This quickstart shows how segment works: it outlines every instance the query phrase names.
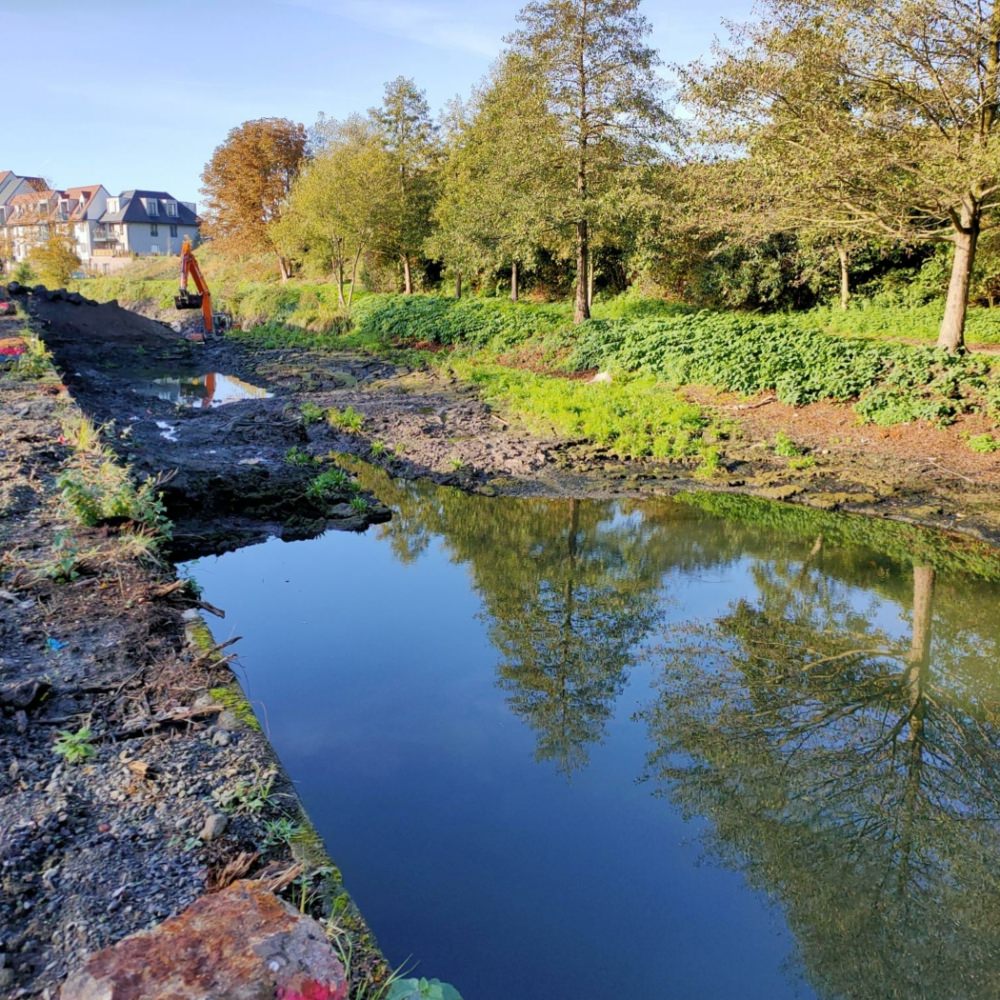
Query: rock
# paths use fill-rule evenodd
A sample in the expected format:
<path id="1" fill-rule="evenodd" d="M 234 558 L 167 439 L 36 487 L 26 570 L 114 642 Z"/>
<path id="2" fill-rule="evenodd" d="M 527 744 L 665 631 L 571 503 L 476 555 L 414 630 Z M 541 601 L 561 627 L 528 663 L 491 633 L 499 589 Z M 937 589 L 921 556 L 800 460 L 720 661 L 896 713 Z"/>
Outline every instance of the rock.
<path id="1" fill-rule="evenodd" d="M 235 713 L 227 708 L 218 715 L 216 725 L 219 730 L 223 730 L 234 731 L 240 729 L 242 725 Z"/>
<path id="2" fill-rule="evenodd" d="M 51 684 L 45 681 L 33 680 L 27 680 L 20 682 L 10 683 L 0 686 L 0 708 L 18 710 L 30 710 L 42 701 L 51 691 Z"/>
<path id="3" fill-rule="evenodd" d="M 212 813 L 206 819 L 199 834 L 199 839 L 206 843 L 213 841 L 222 835 L 227 827 L 228 823 L 228 818 L 225 814 L 219 813 Z"/>
<path id="4" fill-rule="evenodd" d="M 214 746 L 225 747 L 229 745 L 232 738 L 229 732 L 222 729 L 220 729 L 213 733 L 211 741 Z"/>
<path id="5" fill-rule="evenodd" d="M 611 383 L 613 380 L 612 375 L 608 372 L 598 372 L 588 381 L 591 383 Z"/>
<path id="6" fill-rule="evenodd" d="M 243 880 L 216 894 L 201 897 L 179 915 L 149 930 L 141 931 L 92 956 L 83 969 L 70 977 L 61 988 L 60 1000 L 133 1000 L 174 997 L 190 1000 L 269 1000 L 307 997 L 311 1000 L 346 1000 L 348 987 L 344 971 L 317 922 L 300 914 L 257 883 Z"/>

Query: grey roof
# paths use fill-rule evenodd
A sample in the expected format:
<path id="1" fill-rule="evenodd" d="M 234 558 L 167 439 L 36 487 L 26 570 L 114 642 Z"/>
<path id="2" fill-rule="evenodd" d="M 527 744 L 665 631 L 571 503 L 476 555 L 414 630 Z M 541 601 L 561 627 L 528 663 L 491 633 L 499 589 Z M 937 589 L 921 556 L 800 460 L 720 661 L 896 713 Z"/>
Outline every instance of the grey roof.
<path id="1" fill-rule="evenodd" d="M 27 181 L 31 190 L 43 190 L 48 187 L 40 178 L 19 176 L 11 172 L 0 174 L 0 205 L 6 204 L 14 194 L 22 182 Z"/>
<path id="2" fill-rule="evenodd" d="M 103 223 L 162 223 L 195 226 L 199 224 L 198 217 L 190 208 L 167 192 L 140 190 L 128 190 L 119 195 L 119 212 L 106 211 L 98 220 Z M 156 199 L 159 203 L 159 214 L 154 216 L 147 212 L 143 199 Z M 177 216 L 168 216 L 164 204 L 165 200 L 177 202 Z"/>

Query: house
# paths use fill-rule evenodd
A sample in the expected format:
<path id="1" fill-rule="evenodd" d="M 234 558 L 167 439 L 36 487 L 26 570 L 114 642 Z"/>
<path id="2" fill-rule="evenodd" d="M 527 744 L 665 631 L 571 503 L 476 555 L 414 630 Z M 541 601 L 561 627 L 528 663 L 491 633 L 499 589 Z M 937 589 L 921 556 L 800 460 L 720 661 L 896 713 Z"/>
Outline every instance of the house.
<path id="1" fill-rule="evenodd" d="M 165 191 L 129 190 L 116 197 L 109 197 L 104 212 L 98 219 L 94 236 L 93 267 L 98 270 L 110 270 L 113 257 L 132 256 L 177 255 L 185 236 L 197 243 L 200 222 L 193 204 L 179 201 Z"/>
<path id="2" fill-rule="evenodd" d="M 52 189 L 40 178 L 22 177 L 9 171 L 0 171 L 0 269 L 5 261 L 23 261 L 32 249 L 56 233 L 70 237 L 84 268 L 106 273 L 123 267 L 133 256 L 176 255 L 185 236 L 196 242 L 200 223 L 193 204 L 179 201 L 167 192 L 131 190 L 114 197 L 100 183 L 59 190 Z"/>

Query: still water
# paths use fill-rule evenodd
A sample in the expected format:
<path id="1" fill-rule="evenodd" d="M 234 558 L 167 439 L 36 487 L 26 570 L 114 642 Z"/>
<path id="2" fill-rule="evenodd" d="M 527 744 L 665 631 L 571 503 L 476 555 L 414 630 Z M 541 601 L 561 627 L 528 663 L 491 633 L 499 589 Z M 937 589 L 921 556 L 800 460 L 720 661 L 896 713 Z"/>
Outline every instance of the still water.
<path id="1" fill-rule="evenodd" d="M 394 521 L 359 535 L 332 532 L 312 541 L 262 544 L 188 564 L 210 601 L 228 610 L 217 640 L 237 633 L 246 691 L 389 961 L 456 984 L 467 1000 L 883 998 L 994 998 L 1000 995 L 999 559 L 994 549 L 942 539 L 913 529 L 729 497 L 698 496 L 639 503 L 491 499 L 380 479 L 369 483 L 394 510 Z"/>

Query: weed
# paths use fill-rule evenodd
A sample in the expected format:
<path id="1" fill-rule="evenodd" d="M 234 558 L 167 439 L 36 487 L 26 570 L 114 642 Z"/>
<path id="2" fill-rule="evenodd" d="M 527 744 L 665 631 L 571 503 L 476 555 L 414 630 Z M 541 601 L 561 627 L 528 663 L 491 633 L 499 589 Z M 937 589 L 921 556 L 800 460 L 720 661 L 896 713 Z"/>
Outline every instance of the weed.
<path id="1" fill-rule="evenodd" d="M 264 835 L 263 844 L 264 848 L 280 845 L 289 845 L 301 830 L 300 826 L 287 816 L 264 821 Z"/>
<path id="2" fill-rule="evenodd" d="M 81 461 L 64 470 L 56 480 L 56 485 L 60 489 L 63 508 L 70 517 L 83 526 L 92 527 L 108 521 L 125 520 L 142 526 L 151 537 L 161 540 L 170 537 L 170 525 L 162 499 L 156 490 L 159 480 L 148 478 L 137 486 L 132 480 L 129 467 L 122 467 L 109 458 L 103 458 L 99 461 Z"/>
<path id="3" fill-rule="evenodd" d="M 6 372 L 15 379 L 22 380 L 37 380 L 53 374 L 51 354 L 47 351 L 43 343 L 29 328 L 25 327 L 18 334 L 25 342 L 26 348 L 24 352 L 16 357 L 11 365 L 6 368 Z"/>
<path id="4" fill-rule="evenodd" d="M 294 466 L 308 466 L 313 464 L 313 459 L 308 452 L 296 445 L 288 449 L 283 457 L 286 464 Z"/>
<path id="5" fill-rule="evenodd" d="M 462 460 L 457 457 L 453 457 L 450 461 L 450 465 L 453 471 L 457 472 L 462 469 L 464 464 Z"/>
<path id="6" fill-rule="evenodd" d="M 319 422 L 324 418 L 326 411 L 321 407 L 310 401 L 305 401 L 300 408 L 300 416 L 306 425 Z"/>
<path id="7" fill-rule="evenodd" d="M 1000 450 L 1000 440 L 993 435 L 988 433 L 974 435 L 969 437 L 966 442 L 967 446 L 974 452 L 982 454 L 988 454 Z"/>
<path id="8" fill-rule="evenodd" d="M 383 442 L 379 441 L 373 441 L 370 447 L 370 454 L 375 458 L 383 457 L 387 452 L 389 450 L 387 445 Z"/>
<path id="9" fill-rule="evenodd" d="M 109 424 L 99 428 L 83 414 L 75 414 L 62 421 L 62 433 L 64 441 L 76 452 L 106 457 L 110 454 L 105 450 L 102 440 L 102 433 L 111 429 Z"/>
<path id="10" fill-rule="evenodd" d="M 306 492 L 309 497 L 318 500 L 327 500 L 356 489 L 356 485 L 351 478 L 342 468 L 332 468 L 324 471 L 314 478 L 307 488 Z"/>
<path id="11" fill-rule="evenodd" d="M 258 815 L 272 804 L 272 793 L 277 771 L 273 768 L 260 768 L 258 765 L 252 778 L 239 780 L 232 785 L 217 790 L 212 794 L 219 806 L 224 812 L 240 815 Z"/>
<path id="12" fill-rule="evenodd" d="M 326 419 L 330 426 L 353 432 L 359 431 L 364 422 L 364 416 L 349 405 L 344 411 L 333 407 L 326 411 Z"/>
<path id="13" fill-rule="evenodd" d="M 55 753 L 60 756 L 69 764 L 79 764 L 96 755 L 96 750 L 92 743 L 93 735 L 89 726 L 84 726 L 75 732 L 60 730 L 53 748 Z"/>
<path id="14" fill-rule="evenodd" d="M 76 579 L 79 575 L 78 569 L 79 559 L 79 547 L 77 541 L 66 532 L 58 532 L 55 536 L 52 552 L 52 557 L 40 567 L 42 574 L 55 582 L 68 582 Z"/>
<path id="15" fill-rule="evenodd" d="M 350 506 L 356 513 L 363 514 L 369 510 L 369 502 L 363 496 L 353 496 L 350 501 Z"/>
<path id="16" fill-rule="evenodd" d="M 800 456 L 791 457 L 788 462 L 788 468 L 795 470 L 804 470 L 813 467 L 816 462 L 815 456 L 807 455 L 798 455 Z"/>
<path id="17" fill-rule="evenodd" d="M 802 452 L 792 439 L 784 431 L 778 431 L 774 439 L 774 453 L 779 456 L 790 458 L 800 456 Z"/>
<path id="18" fill-rule="evenodd" d="M 702 448 L 700 453 L 701 457 L 701 461 L 694 471 L 694 475 L 699 478 L 706 479 L 712 478 L 719 471 L 721 460 L 721 452 L 717 445 L 709 445 Z"/>

